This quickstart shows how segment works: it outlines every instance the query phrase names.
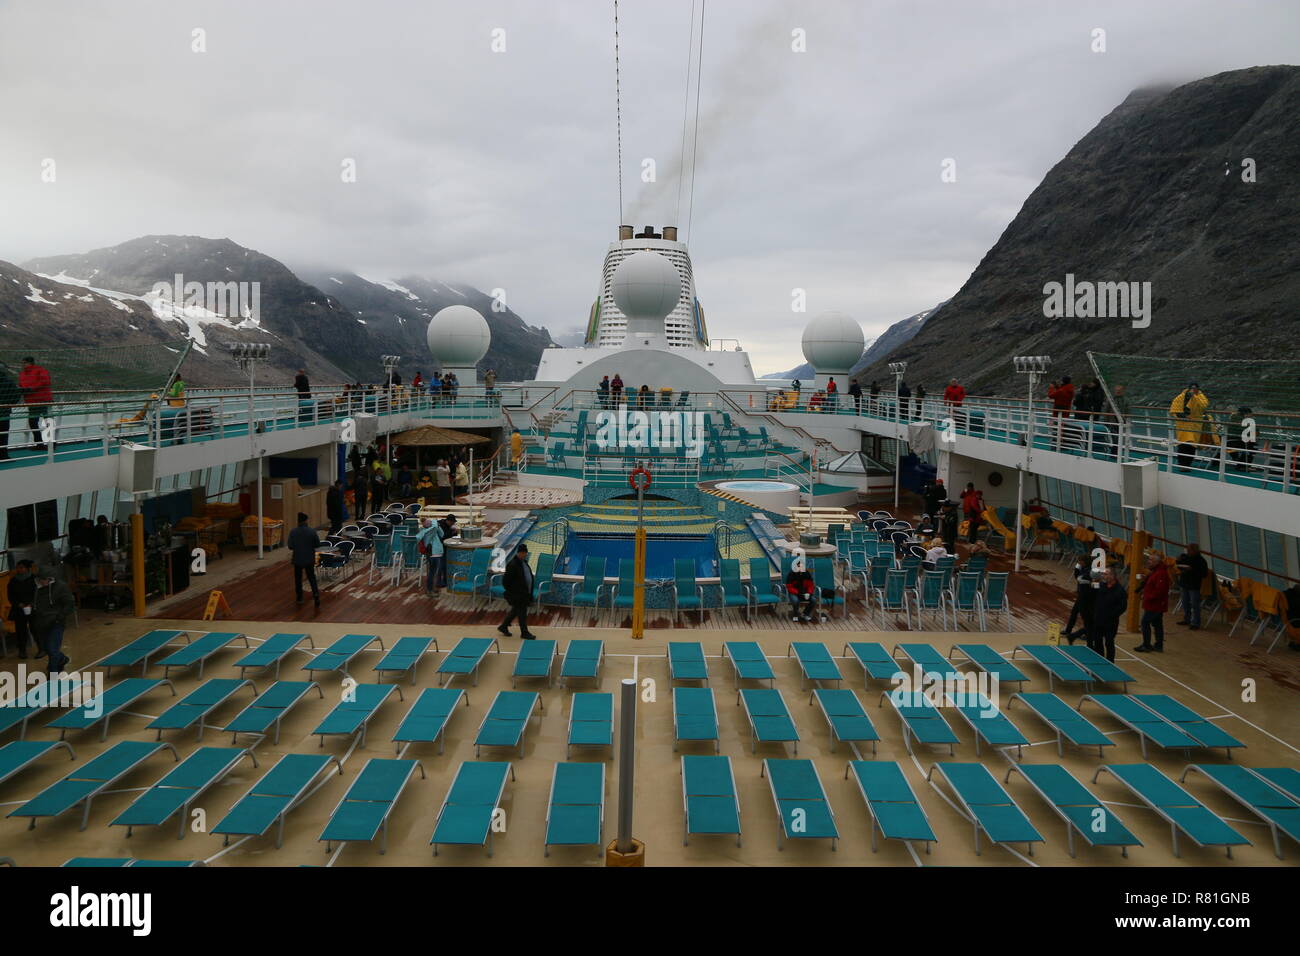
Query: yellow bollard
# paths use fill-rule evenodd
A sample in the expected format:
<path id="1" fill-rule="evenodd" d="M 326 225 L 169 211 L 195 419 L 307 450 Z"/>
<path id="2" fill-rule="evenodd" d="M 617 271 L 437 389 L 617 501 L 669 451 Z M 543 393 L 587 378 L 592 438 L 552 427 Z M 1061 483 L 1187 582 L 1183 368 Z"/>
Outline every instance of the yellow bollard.
<path id="1" fill-rule="evenodd" d="M 631 850 L 627 853 L 620 853 L 617 848 L 617 840 L 611 840 L 606 849 L 606 867 L 645 867 L 645 844 L 641 841 L 633 839 Z"/>

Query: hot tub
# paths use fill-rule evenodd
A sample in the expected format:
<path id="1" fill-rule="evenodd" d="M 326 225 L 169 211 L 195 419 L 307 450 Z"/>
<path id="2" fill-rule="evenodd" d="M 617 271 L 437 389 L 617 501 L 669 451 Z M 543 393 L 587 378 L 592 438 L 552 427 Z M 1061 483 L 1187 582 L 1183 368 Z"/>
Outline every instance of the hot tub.
<path id="1" fill-rule="evenodd" d="M 733 495 L 757 507 L 787 515 L 791 509 L 799 504 L 800 494 L 799 486 L 789 482 L 777 480 L 729 480 L 718 482 L 713 486 L 716 490 Z"/>

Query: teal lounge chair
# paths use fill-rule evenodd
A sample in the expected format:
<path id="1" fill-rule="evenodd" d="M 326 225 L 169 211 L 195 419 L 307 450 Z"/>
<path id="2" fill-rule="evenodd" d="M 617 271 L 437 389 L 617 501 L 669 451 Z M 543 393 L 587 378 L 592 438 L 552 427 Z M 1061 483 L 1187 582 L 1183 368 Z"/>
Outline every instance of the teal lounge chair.
<path id="1" fill-rule="evenodd" d="M 323 784 L 324 779 L 312 786 L 325 768 L 331 763 L 336 764 L 340 777 L 344 771 L 338 757 L 322 754 L 287 754 L 280 759 L 231 809 L 213 829 L 212 833 L 223 835 L 223 845 L 228 845 L 231 836 L 261 836 L 274 824 L 279 824 L 275 846 L 278 850 L 283 844 L 285 820 L 288 813 L 303 802 Z"/>
<path id="2" fill-rule="evenodd" d="M 179 638 L 190 641 L 189 632 L 174 630 L 155 630 L 147 633 L 98 661 L 95 666 L 105 668 L 105 676 L 111 676 L 112 668 L 117 666 L 130 667 L 138 663 L 142 665 L 141 674 L 143 675 L 148 666 L 148 659 L 167 645 Z"/>
<path id="3" fill-rule="evenodd" d="M 377 643 L 381 651 L 385 649 L 382 639 L 374 635 L 347 634 L 341 637 L 327 648 L 323 650 L 301 668 L 312 676 L 317 672 L 340 672 L 347 675 L 349 665 L 353 659 L 372 644 Z"/>
<path id="4" fill-rule="evenodd" d="M 257 690 L 252 681 L 238 678 L 218 678 L 208 680 L 169 708 L 147 725 L 148 729 L 156 729 L 160 741 L 163 729 L 184 730 L 198 723 L 198 740 L 202 739 L 203 732 L 206 728 L 205 718 L 243 687 L 249 687 L 256 698 Z"/>
<path id="5" fill-rule="evenodd" d="M 763 760 L 761 775 L 768 779 L 781 827 L 778 839 L 778 850 L 783 849 L 783 839 L 830 839 L 833 852 L 836 848 L 838 833 L 833 810 L 828 801 L 814 762 L 807 759 L 768 759 Z"/>
<path id="6" fill-rule="evenodd" d="M 330 852 L 332 843 L 370 842 L 382 831 L 380 854 L 386 853 L 389 816 L 417 767 L 424 779 L 425 773 L 420 761 L 392 758 L 370 758 L 333 811 L 318 840 L 326 842 L 326 853 Z"/>
<path id="7" fill-rule="evenodd" d="M 1300 802 L 1272 785 L 1256 771 L 1233 765 L 1217 765 L 1193 764 L 1186 768 L 1180 780 L 1185 782 L 1188 774 L 1195 772 L 1203 775 L 1269 826 L 1277 859 L 1283 859 L 1279 835 L 1279 831 L 1300 843 Z"/>
<path id="8" fill-rule="evenodd" d="M 200 747 L 157 782 L 134 800 L 131 805 L 114 819 L 109 825 L 126 826 L 129 838 L 135 826 L 161 826 L 174 815 L 179 815 L 178 840 L 185 837 L 190 820 L 189 807 L 209 788 L 226 776 L 246 756 L 257 766 L 257 759 L 251 750 L 238 748 Z"/>
<path id="9" fill-rule="evenodd" d="M 681 741 L 706 741 L 714 744 L 716 754 L 720 749 L 716 703 L 712 688 L 696 688 L 678 687 L 673 689 L 674 752 Z"/>
<path id="10" fill-rule="evenodd" d="M 446 686 L 458 675 L 467 674 L 472 676 L 476 687 L 479 670 L 488 652 L 494 645 L 498 654 L 500 654 L 499 642 L 494 638 L 467 638 L 460 640 L 439 665 L 436 672 L 440 677 L 441 686 Z"/>
<path id="11" fill-rule="evenodd" d="M 1045 842 L 1027 817 L 982 763 L 935 763 L 927 774 L 927 780 L 932 780 L 936 770 L 946 780 L 974 828 L 975 847 L 977 856 L 981 855 L 980 837 L 981 831 L 993 844 L 1026 843 L 1028 855 L 1033 856 L 1033 842 Z"/>
<path id="12" fill-rule="evenodd" d="M 752 609 L 756 611 L 763 607 L 770 607 L 778 611 L 785 604 L 785 591 L 781 583 L 772 577 L 772 565 L 767 557 L 752 557 L 749 561 L 749 577 L 748 592 Z"/>
<path id="13" fill-rule="evenodd" d="M 892 681 L 895 675 L 900 672 L 899 666 L 883 645 L 877 642 L 850 642 L 845 645 L 844 656 L 851 654 L 862 666 L 865 680 L 877 680 Z"/>
<path id="14" fill-rule="evenodd" d="M 1082 712 L 1083 704 L 1091 700 L 1124 726 L 1138 734 L 1143 757 L 1146 757 L 1148 740 L 1165 749 L 1180 749 L 1187 752 L 1202 746 L 1199 741 L 1128 696 L 1111 694 L 1082 695 L 1078 709 Z"/>
<path id="15" fill-rule="evenodd" d="M 916 840 L 925 842 L 927 855 L 937 838 L 924 810 L 898 764 L 891 761 L 856 761 L 850 761 L 846 769 L 846 778 L 851 772 L 871 818 L 872 851 L 877 853 L 877 830 L 884 839 L 897 839 L 909 842 Z"/>
<path id="16" fill-rule="evenodd" d="M 456 705 L 463 700 L 467 708 L 469 704 L 468 696 L 461 689 L 441 688 L 424 688 L 404 717 L 393 738 L 398 747 L 399 757 L 405 752 L 404 744 L 438 742 L 439 754 L 443 752 L 446 728 L 455 711 Z"/>
<path id="17" fill-rule="evenodd" d="M 1098 682 L 1122 684 L 1125 692 L 1129 683 L 1137 681 L 1134 677 L 1086 645 L 1067 645 L 1058 645 L 1060 652 L 1088 671 Z"/>
<path id="18" fill-rule="evenodd" d="M 514 779 L 513 767 L 507 762 L 465 761 L 461 765 L 439 810 L 431 843 L 435 857 L 441 845 L 470 845 L 485 846 L 488 857 L 492 855 L 491 837 L 495 813 L 507 782 L 507 777 Z"/>
<path id="19" fill-rule="evenodd" d="M 80 828 L 85 831 L 94 797 L 137 768 L 146 760 L 161 749 L 170 750 L 178 762 L 180 757 L 172 745 L 160 742 L 121 741 L 45 789 L 35 797 L 10 812 L 7 816 L 29 818 L 29 829 L 35 828 L 37 820 L 44 817 L 54 818 L 79 805 L 84 806 Z"/>
<path id="20" fill-rule="evenodd" d="M 512 673 L 512 688 L 517 686 L 517 681 L 520 677 L 527 679 L 544 679 L 547 686 L 551 686 L 551 672 L 556 654 L 557 641 L 550 639 L 538 639 L 522 642 Z"/>
<path id="21" fill-rule="evenodd" d="M 16 775 L 40 758 L 59 746 L 68 752 L 70 759 L 75 760 L 76 756 L 70 744 L 63 741 L 24 741 L 18 740 L 0 747 L 0 783 L 3 783 Z"/>
<path id="22" fill-rule="evenodd" d="M 605 764 L 558 762 L 554 768 L 547 810 L 544 856 L 549 856 L 550 846 L 596 846 L 598 856 L 603 854 L 604 797 L 605 793 Z"/>
<path id="23" fill-rule="evenodd" d="M 684 611 L 697 610 L 699 615 L 699 623 L 703 623 L 704 602 L 703 587 L 696 582 L 696 564 L 693 558 L 675 558 L 674 563 L 673 608 L 673 621 L 677 621 L 680 613 Z"/>
<path id="24" fill-rule="evenodd" d="M 209 658 L 235 641 L 240 639 L 244 640 L 246 648 L 252 647 L 246 634 L 235 632 L 213 632 L 202 635 L 158 662 L 164 668 L 164 677 L 170 677 L 170 669 L 175 668 L 186 669 L 198 664 L 198 677 L 202 677 L 205 663 Z"/>
<path id="25" fill-rule="evenodd" d="M 835 742 L 839 740 L 853 744 L 871 742 L 874 755 L 877 751 L 879 735 L 853 691 L 848 689 L 831 689 L 815 688 L 812 693 L 810 703 L 815 699 L 827 722 L 831 738 L 831 752 L 835 752 Z"/>
<path id="26" fill-rule="evenodd" d="M 391 674 L 397 677 L 405 673 L 410 673 L 410 683 L 415 685 L 417 664 L 431 645 L 437 653 L 439 649 L 434 637 L 400 637 L 373 668 L 380 679 L 386 674 Z"/>
<path id="27" fill-rule="evenodd" d="M 1017 653 L 1023 651 L 1046 671 L 1049 677 L 1049 691 L 1054 691 L 1054 683 L 1058 681 L 1064 684 L 1080 683 L 1090 686 L 1093 676 L 1089 671 L 1063 653 L 1059 647 L 1047 644 L 1026 644 L 1017 646 L 1012 653 L 1013 662 Z"/>
<path id="28" fill-rule="evenodd" d="M 364 747 L 369 722 L 395 689 L 402 699 L 401 689 L 398 685 L 356 684 L 350 691 L 330 712 L 310 734 L 320 736 L 319 746 L 323 747 L 324 737 L 329 736 L 350 736 L 359 733 L 358 746 Z"/>
<path id="29" fill-rule="evenodd" d="M 951 650 L 948 656 L 951 661 L 959 651 L 979 670 L 997 677 L 999 683 L 1018 683 L 1023 689 L 1023 683 L 1030 680 L 1023 672 L 994 649 L 987 644 L 957 644 Z"/>
<path id="30" fill-rule="evenodd" d="M 102 721 L 100 741 L 106 740 L 111 719 L 115 715 L 164 684 L 176 695 L 176 690 L 170 679 L 128 678 L 108 688 L 104 692 L 81 707 L 69 711 L 49 723 L 47 727 L 60 730 L 60 740 L 64 739 L 68 730 L 83 731 Z"/>
<path id="31" fill-rule="evenodd" d="M 239 669 L 241 678 L 245 676 L 244 672 L 247 668 L 256 667 L 264 669 L 274 666 L 275 670 L 274 676 L 278 681 L 281 661 L 305 639 L 314 650 L 314 642 L 309 634 L 276 633 L 252 650 L 233 665 Z"/>
<path id="32" fill-rule="evenodd" d="M 729 756 L 712 756 L 683 755 L 681 765 L 685 822 L 683 845 L 688 845 L 691 835 L 735 835 L 737 846 L 741 846 L 741 831 L 740 808 L 732 764 Z"/>
<path id="33" fill-rule="evenodd" d="M 743 703 L 745 713 L 751 729 L 751 752 L 756 752 L 756 743 L 791 742 L 797 756 L 799 735 L 789 711 L 779 690 L 772 688 L 743 688 L 738 693 L 738 703 Z"/>
<path id="34" fill-rule="evenodd" d="M 316 681 L 276 681 L 242 710 L 223 728 L 223 732 L 232 732 L 232 743 L 237 743 L 239 733 L 264 734 L 269 728 L 274 727 L 273 744 L 278 744 L 281 722 L 290 710 L 313 688 L 317 689 L 321 699 L 325 697 L 323 690 Z"/>
<path id="35" fill-rule="evenodd" d="M 955 745 L 959 740 L 937 707 L 924 696 L 918 688 L 909 694 L 900 688 L 892 692 L 888 691 L 881 694 L 879 707 L 887 698 L 901 720 L 905 748 L 910 755 L 913 751 L 912 740 L 929 745 L 949 745 L 951 755 Z"/>
<path id="36" fill-rule="evenodd" d="M 1072 858 L 1076 855 L 1074 838 L 1076 833 L 1084 839 L 1089 846 L 1118 846 L 1126 858 L 1128 846 L 1142 846 L 1141 841 L 1128 830 L 1118 817 L 1099 801 L 1063 767 L 1055 764 L 1012 764 L 1008 769 L 1004 783 L 1009 781 L 1012 772 L 1019 772 L 1033 788 L 1066 823 L 1069 851 Z"/>
<path id="37" fill-rule="evenodd" d="M 707 684 L 709 679 L 707 665 L 700 642 L 669 641 L 667 652 L 671 680 L 699 680 Z"/>
<path id="38" fill-rule="evenodd" d="M 1170 825 L 1174 856 L 1181 857 L 1178 839 L 1180 831 L 1200 847 L 1224 846 L 1230 859 L 1234 845 L 1249 845 L 1249 841 L 1180 786 L 1156 768 L 1146 764 L 1102 765 L 1094 774 L 1093 783 L 1104 772 L 1108 772 Z"/>
<path id="39" fill-rule="evenodd" d="M 1063 741 L 1068 740 L 1076 746 L 1097 746 L 1099 759 L 1103 754 L 1102 748 L 1115 745 L 1106 734 L 1055 694 L 1049 693 L 1022 693 L 1011 695 L 1006 706 L 1009 711 L 1018 699 L 1027 705 L 1043 722 L 1047 723 L 1057 736 L 1058 756 L 1063 756 Z"/>
<path id="40" fill-rule="evenodd" d="M 572 588 L 569 606 L 573 609 L 580 607 L 590 607 L 594 610 L 598 610 L 602 593 L 606 588 L 604 581 L 606 570 L 606 558 L 589 556 L 584 561 L 584 573 L 582 581 Z"/>
<path id="41" fill-rule="evenodd" d="M 608 747 L 612 758 L 613 750 L 613 694 L 598 693 L 575 693 L 572 698 L 566 744 L 566 760 L 573 746 Z"/>
<path id="42" fill-rule="evenodd" d="M 838 666 L 823 643 L 817 642 L 795 641 L 790 644 L 787 651 L 787 659 L 793 653 L 797 658 L 801 671 L 801 691 L 806 684 L 833 681 L 838 685 L 842 682 L 842 676 Z"/>
<path id="43" fill-rule="evenodd" d="M 592 639 L 590 640 L 571 640 L 566 648 L 560 674 L 561 684 L 567 686 L 567 682 L 576 679 L 592 680 L 598 687 L 604 659 L 604 640 Z"/>
<path id="44" fill-rule="evenodd" d="M 491 707 L 481 723 L 475 741 L 475 756 L 478 757 L 483 746 L 498 747 L 519 747 L 519 757 L 523 757 L 523 741 L 528 722 L 536 710 L 545 710 L 540 694 L 533 692 L 499 691 Z"/>
<path id="45" fill-rule="evenodd" d="M 1015 725 L 982 694 L 977 693 L 973 695 L 964 694 L 956 698 L 950 694 L 948 698 L 953 709 L 964 719 L 974 732 L 976 745 L 976 756 L 980 755 L 982 742 L 993 749 L 1016 746 L 1018 760 L 1023 756 L 1023 747 L 1029 745 L 1029 741 Z"/>
<path id="46" fill-rule="evenodd" d="M 732 661 L 735 678 L 738 684 L 741 680 L 767 680 L 770 686 L 774 686 L 774 673 L 760 645 L 753 641 L 733 641 L 724 643 L 723 657 Z"/>

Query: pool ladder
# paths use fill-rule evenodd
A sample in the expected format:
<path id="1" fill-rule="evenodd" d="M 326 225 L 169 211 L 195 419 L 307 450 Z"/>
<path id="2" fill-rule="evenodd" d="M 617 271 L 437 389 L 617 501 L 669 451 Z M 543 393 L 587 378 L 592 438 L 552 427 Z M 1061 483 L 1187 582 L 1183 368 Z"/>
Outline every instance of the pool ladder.
<path id="1" fill-rule="evenodd" d="M 719 550 L 723 557 L 729 558 L 731 550 L 734 544 L 735 529 L 730 526 L 726 521 L 720 519 L 715 521 L 713 531 Z"/>

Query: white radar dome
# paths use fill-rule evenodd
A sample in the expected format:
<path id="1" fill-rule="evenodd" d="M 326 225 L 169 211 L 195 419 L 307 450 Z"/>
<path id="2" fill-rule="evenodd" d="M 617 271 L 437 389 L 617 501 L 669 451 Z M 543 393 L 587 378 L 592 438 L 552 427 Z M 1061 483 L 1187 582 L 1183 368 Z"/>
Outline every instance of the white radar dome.
<path id="1" fill-rule="evenodd" d="M 806 359 L 813 367 L 815 371 L 831 373 L 847 373 L 862 357 L 865 342 L 862 328 L 856 320 L 842 312 L 827 312 L 818 316 L 808 323 L 802 336 L 802 350 Z"/>
<path id="2" fill-rule="evenodd" d="M 457 368 L 474 366 L 487 354 L 491 340 L 491 333 L 487 321 L 477 310 L 465 305 L 452 305 L 442 309 L 430 320 L 427 330 L 427 343 L 431 353 L 442 365 Z"/>
<path id="3" fill-rule="evenodd" d="M 636 252 L 623 261 L 615 270 L 611 278 L 612 293 L 615 304 L 629 321 L 629 331 L 636 325 L 658 323 L 662 332 L 662 322 L 676 306 L 681 296 L 682 280 L 677 270 L 667 258 L 655 252 L 646 250 Z"/>

